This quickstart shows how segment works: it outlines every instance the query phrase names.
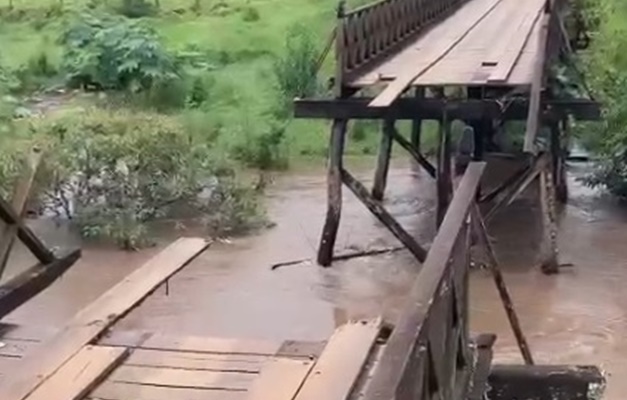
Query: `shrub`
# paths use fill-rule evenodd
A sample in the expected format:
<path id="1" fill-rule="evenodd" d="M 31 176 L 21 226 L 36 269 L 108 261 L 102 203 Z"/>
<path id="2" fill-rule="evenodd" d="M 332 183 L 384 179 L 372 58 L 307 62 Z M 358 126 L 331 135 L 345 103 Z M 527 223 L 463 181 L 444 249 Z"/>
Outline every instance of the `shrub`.
<path id="1" fill-rule="evenodd" d="M 54 120 L 43 120 L 33 127 L 36 137 L 45 139 L 47 145 L 43 203 L 48 210 L 73 220 L 86 237 L 103 237 L 115 240 L 122 248 L 131 249 L 150 243 L 150 221 L 172 216 L 175 210 L 182 208 L 194 210 L 208 220 L 221 221 L 221 230 L 229 230 L 229 223 L 236 223 L 238 231 L 247 225 L 247 218 L 260 211 L 253 199 L 243 199 L 239 197 L 252 195 L 236 182 L 234 172 L 212 162 L 205 143 L 193 140 L 173 118 L 149 114 L 119 112 L 115 113 L 92 110 L 80 116 L 73 115 Z M 230 202 L 229 206 L 220 204 L 222 197 Z"/>
<path id="2" fill-rule="evenodd" d="M 75 86 L 80 85 L 86 86 L 91 85 L 104 89 L 123 89 L 135 92 L 149 89 L 156 84 L 178 79 L 180 75 L 174 57 L 166 51 L 159 41 L 154 31 L 133 21 L 110 17 L 97 18 L 92 15 L 83 15 L 70 26 L 62 37 L 64 48 L 63 64 L 69 83 Z"/>
<path id="3" fill-rule="evenodd" d="M 156 14 L 157 8 L 154 4 L 146 0 L 122 0 L 121 3 L 117 9 L 118 13 L 130 18 L 138 18 L 151 16 Z"/>
<path id="4" fill-rule="evenodd" d="M 286 100 L 290 101 L 297 97 L 306 97 L 314 95 L 318 89 L 317 68 L 318 53 L 316 49 L 315 42 L 309 32 L 302 25 L 298 25 L 291 28 L 288 32 L 286 40 L 284 54 L 275 61 L 274 68 L 274 74 L 277 80 L 280 92 Z"/>
<path id="5" fill-rule="evenodd" d="M 242 19 L 246 22 L 256 22 L 256 21 L 260 20 L 260 16 L 259 11 L 255 8 L 250 6 L 243 8 L 242 15 Z"/>
<path id="6" fill-rule="evenodd" d="M 273 121 L 265 126 L 254 128 L 249 126 L 245 126 L 243 131 L 237 135 L 240 139 L 231 150 L 235 159 L 243 163 L 245 166 L 262 170 L 279 169 L 287 168 L 288 161 L 284 143 L 286 125 L 277 121 Z"/>

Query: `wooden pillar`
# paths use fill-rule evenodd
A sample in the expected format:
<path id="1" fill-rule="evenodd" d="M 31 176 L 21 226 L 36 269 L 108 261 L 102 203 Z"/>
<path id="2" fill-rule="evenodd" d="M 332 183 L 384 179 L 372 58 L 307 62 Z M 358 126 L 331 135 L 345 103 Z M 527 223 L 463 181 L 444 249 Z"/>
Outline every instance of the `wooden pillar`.
<path id="1" fill-rule="evenodd" d="M 436 216 L 437 226 L 439 227 L 443 220 L 449 203 L 452 190 L 451 161 L 451 150 L 450 146 L 451 134 L 451 123 L 445 110 L 442 120 L 440 121 L 439 132 L 438 158 L 437 173 L 437 205 Z"/>
<path id="2" fill-rule="evenodd" d="M 553 172 L 555 187 L 556 200 L 564 205 L 568 199 L 568 191 L 566 175 L 566 165 L 565 165 L 567 150 L 566 145 L 567 141 L 565 136 L 568 134 L 568 118 L 566 116 L 561 122 L 561 126 L 557 120 L 551 127 L 551 151 L 553 159 Z"/>
<path id="3" fill-rule="evenodd" d="M 420 154 L 421 148 L 421 134 L 422 120 L 418 118 L 413 120 L 412 122 L 411 139 L 411 143 L 414 149 Z M 416 87 L 415 89 L 414 98 L 421 99 L 425 97 L 425 91 L 424 87 Z"/>
<path id="4" fill-rule="evenodd" d="M 393 138 L 395 127 L 394 128 L 395 121 L 387 118 L 383 123 L 383 127 L 382 131 L 377 163 L 372 191 L 372 195 L 374 199 L 379 201 L 383 200 L 385 189 L 386 187 L 390 161 Z"/>
<path id="5" fill-rule="evenodd" d="M 341 215 L 342 199 L 342 182 L 341 173 L 347 121 L 338 119 L 333 121 L 329 150 L 329 154 L 327 178 L 327 210 L 326 219 L 321 238 L 318 254 L 318 263 L 323 266 L 330 266 L 333 256 L 333 250 L 337 235 Z"/>

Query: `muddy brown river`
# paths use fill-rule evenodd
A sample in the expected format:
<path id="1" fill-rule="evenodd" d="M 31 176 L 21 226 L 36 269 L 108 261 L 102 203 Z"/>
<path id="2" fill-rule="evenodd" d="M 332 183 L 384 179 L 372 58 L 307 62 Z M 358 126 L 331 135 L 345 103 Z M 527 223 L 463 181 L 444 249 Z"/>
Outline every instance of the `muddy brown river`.
<path id="1" fill-rule="evenodd" d="M 276 226 L 257 235 L 216 244 L 169 282 L 167 292 L 163 286 L 116 326 L 120 329 L 147 329 L 179 334 L 312 340 L 326 339 L 335 327 L 348 319 L 381 315 L 393 322 L 420 266 L 405 252 L 336 263 L 326 270 L 309 261 L 271 271 L 273 263 L 298 259 L 314 258 L 325 211 L 326 189 L 322 166 L 318 165 L 289 175 L 277 177 L 268 197 L 269 216 Z M 575 363 L 600 365 L 610 376 L 605 398 L 618 400 L 620 394 L 627 392 L 627 382 L 619 376 L 627 374 L 627 249 L 627 213 L 603 194 L 583 186 L 575 179 L 584 173 L 585 167 L 572 166 L 570 170 L 570 201 L 560 214 L 560 262 L 574 264 L 555 276 L 542 275 L 536 265 L 539 243 L 538 207 L 528 199 L 523 199 L 495 217 L 490 228 L 512 297 L 537 363 Z M 135 253 L 125 253 L 104 246 L 84 245 L 83 258 L 60 280 L 42 294 L 7 317 L 3 322 L 20 324 L 47 331 L 57 327 L 151 256 L 158 248 Z M 434 184 L 426 174 L 413 172 L 403 160 L 397 160 L 390 177 L 386 205 L 408 230 L 424 244 L 434 237 Z M 471 274 L 471 326 L 474 332 L 493 332 L 498 335 L 496 361 L 522 363 L 493 282 L 487 272 L 479 270 Z M 343 216 L 336 251 L 397 246 L 397 242 L 349 192 L 345 190 Z M 35 223 L 36 228 L 50 244 L 62 246 L 69 240 L 63 229 Z M 18 250 L 11 264 L 14 272 L 31 262 Z M 371 176 L 370 172 L 360 165 L 361 177 Z"/>

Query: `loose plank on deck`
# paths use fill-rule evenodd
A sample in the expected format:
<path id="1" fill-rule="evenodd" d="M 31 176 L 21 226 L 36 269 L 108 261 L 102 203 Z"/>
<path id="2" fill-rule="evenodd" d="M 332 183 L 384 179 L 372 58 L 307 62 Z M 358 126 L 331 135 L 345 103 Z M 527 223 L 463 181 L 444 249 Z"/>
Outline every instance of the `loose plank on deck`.
<path id="1" fill-rule="evenodd" d="M 95 386 L 113 369 L 122 361 L 127 352 L 127 349 L 98 346 L 85 346 L 73 357 L 66 363 L 51 377 L 36 389 L 28 398 L 28 400 L 80 400 Z"/>
<path id="2" fill-rule="evenodd" d="M 378 320 L 353 322 L 339 327 L 332 336 L 312 371 L 294 400 L 343 400 L 347 399 L 356 382 L 361 371 L 379 334 L 382 321 Z"/>
<path id="3" fill-rule="evenodd" d="M 68 360 L 99 335 L 113 323 L 129 311 L 168 278 L 186 265 L 209 246 L 203 239 L 193 238 L 183 238 L 174 242 L 145 264 L 76 315 L 65 328 L 49 341 L 45 342 L 41 348 L 27 356 L 16 371 L 13 379 L 0 383 L 0 400 L 23 400 L 55 372 Z"/>
<path id="4" fill-rule="evenodd" d="M 214 390 L 194 389 L 177 387 L 146 385 L 121 383 L 117 382 L 106 381 L 97 388 L 89 395 L 88 399 L 93 400 L 245 400 L 247 391 Z"/>
<path id="5" fill-rule="evenodd" d="M 448 54 L 476 27 L 504 0 L 496 0 L 486 10 L 478 7 L 479 14 L 473 15 L 469 18 L 463 20 L 461 24 L 449 25 L 454 30 L 448 34 L 441 37 L 432 44 L 427 41 L 427 47 L 422 52 L 418 53 L 415 62 L 405 67 L 405 70 L 380 93 L 369 105 L 371 107 L 388 107 L 397 99 L 414 80 L 439 62 Z M 442 24 L 448 24 L 445 20 Z"/>
<path id="6" fill-rule="evenodd" d="M 298 360 L 283 358 L 276 358 L 268 361 L 264 366 L 259 376 L 255 382 L 246 399 L 249 400 L 293 400 L 313 366 L 313 362 L 308 360 Z"/>

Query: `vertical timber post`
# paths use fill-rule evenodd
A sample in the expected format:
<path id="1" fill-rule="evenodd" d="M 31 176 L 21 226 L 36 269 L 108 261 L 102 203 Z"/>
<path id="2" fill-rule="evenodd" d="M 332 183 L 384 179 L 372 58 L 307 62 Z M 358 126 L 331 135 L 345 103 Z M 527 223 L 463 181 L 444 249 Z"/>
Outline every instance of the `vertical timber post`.
<path id="1" fill-rule="evenodd" d="M 421 152 L 421 145 L 422 119 L 417 118 L 412 121 L 411 139 L 411 143 L 414 149 L 419 153 Z M 417 99 L 421 99 L 425 97 L 425 87 L 416 87 L 415 90 L 414 97 Z"/>
<path id="2" fill-rule="evenodd" d="M 318 263 L 323 266 L 328 266 L 332 263 L 333 251 L 338 232 L 342 205 L 342 179 L 341 181 L 342 160 L 347 124 L 347 120 L 334 120 L 333 122 L 329 150 L 329 154 L 327 178 L 327 212 L 320 243 L 318 254 Z"/>
<path id="3" fill-rule="evenodd" d="M 372 191 L 372 195 L 374 199 L 379 201 L 383 200 L 385 189 L 386 187 L 390 161 L 393 138 L 395 127 L 394 128 L 395 121 L 390 119 L 384 119 L 383 124 L 382 131 L 377 163 Z"/>
<path id="4" fill-rule="evenodd" d="M 451 134 L 451 122 L 448 117 L 446 107 L 445 106 L 439 128 L 438 162 L 437 169 L 437 207 L 436 216 L 437 227 L 439 227 L 443 220 L 447 210 L 452 190 L 451 159 L 451 150 L 450 146 Z"/>

